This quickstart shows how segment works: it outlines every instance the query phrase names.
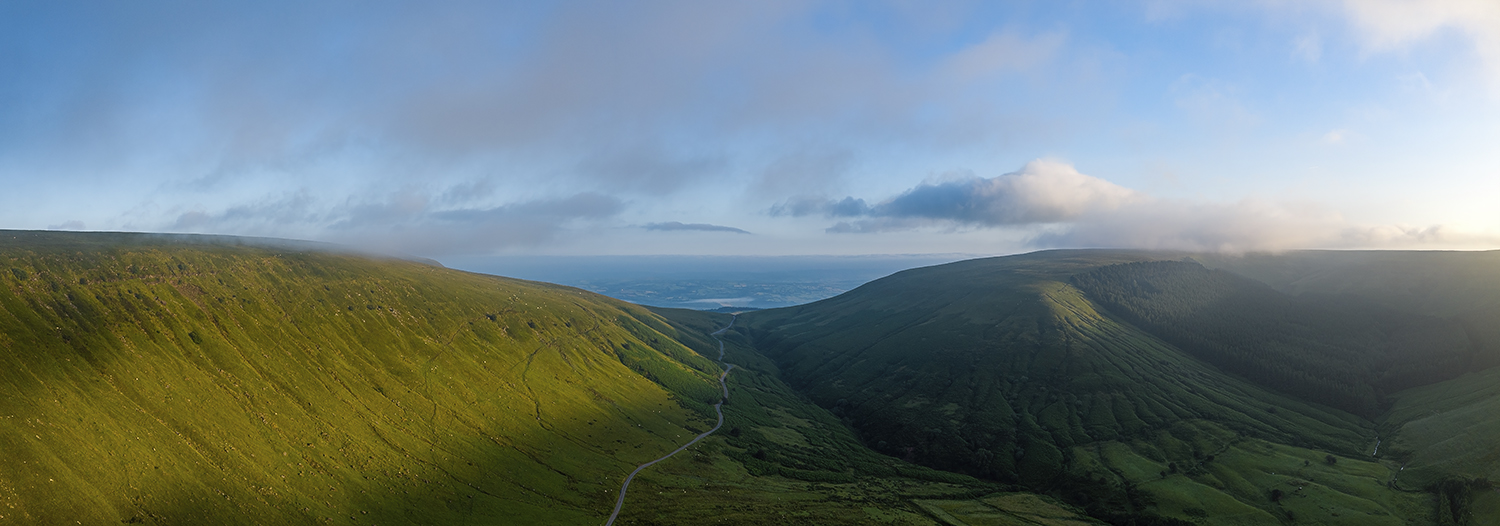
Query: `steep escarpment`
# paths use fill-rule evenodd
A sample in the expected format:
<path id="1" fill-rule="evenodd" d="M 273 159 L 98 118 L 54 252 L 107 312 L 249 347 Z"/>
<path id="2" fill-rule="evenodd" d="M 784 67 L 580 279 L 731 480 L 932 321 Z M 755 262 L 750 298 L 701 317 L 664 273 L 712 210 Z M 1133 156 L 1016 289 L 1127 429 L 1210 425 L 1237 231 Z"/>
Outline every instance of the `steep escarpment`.
<path id="1" fill-rule="evenodd" d="M 718 366 L 667 335 L 673 331 L 660 317 L 633 305 L 565 287 L 458 272 L 423 263 L 332 252 L 259 240 L 118 234 L 72 234 L 0 231 L 0 451 L 0 523 L 270 524 L 275 523 L 588 523 L 606 515 L 625 472 L 708 427 L 709 405 L 718 397 Z"/>

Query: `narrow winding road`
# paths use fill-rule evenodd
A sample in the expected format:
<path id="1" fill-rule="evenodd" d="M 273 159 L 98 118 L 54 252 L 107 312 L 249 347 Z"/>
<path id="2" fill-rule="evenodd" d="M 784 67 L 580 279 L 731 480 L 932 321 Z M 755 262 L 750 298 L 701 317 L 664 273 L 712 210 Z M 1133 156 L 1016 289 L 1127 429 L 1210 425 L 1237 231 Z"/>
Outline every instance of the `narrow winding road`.
<path id="1" fill-rule="evenodd" d="M 735 364 L 728 364 L 723 361 L 725 350 L 724 342 L 718 337 L 732 327 L 737 318 L 735 314 L 728 325 L 710 334 L 719 344 L 719 354 L 718 361 L 724 368 L 719 379 L 724 398 L 713 406 L 718 416 L 718 421 L 713 428 L 697 436 L 687 443 L 673 451 L 659 458 L 640 465 L 628 475 L 621 489 L 614 509 L 604 526 L 612 526 L 621 511 L 629 485 L 641 471 L 686 449 L 718 430 L 722 426 L 724 419 L 722 405 L 729 395 L 725 379 L 731 370 L 735 368 Z"/>

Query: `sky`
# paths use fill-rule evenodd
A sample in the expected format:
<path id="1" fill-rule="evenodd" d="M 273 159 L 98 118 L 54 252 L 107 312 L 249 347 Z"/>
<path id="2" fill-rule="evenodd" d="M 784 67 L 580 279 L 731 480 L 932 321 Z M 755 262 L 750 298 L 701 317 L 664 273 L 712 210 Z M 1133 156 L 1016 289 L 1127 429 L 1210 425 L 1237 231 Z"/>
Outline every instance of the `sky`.
<path id="1" fill-rule="evenodd" d="M 210 233 L 317 240 L 436 258 L 496 255 L 708 255 L 1007 254 L 1047 248 L 1127 247 L 1241 252 L 1306 248 L 1500 249 L 1500 2 L 1489 0 L 1035 1 L 451 2 L 83 2 L 22 0 L 0 3 L 0 228 Z"/>

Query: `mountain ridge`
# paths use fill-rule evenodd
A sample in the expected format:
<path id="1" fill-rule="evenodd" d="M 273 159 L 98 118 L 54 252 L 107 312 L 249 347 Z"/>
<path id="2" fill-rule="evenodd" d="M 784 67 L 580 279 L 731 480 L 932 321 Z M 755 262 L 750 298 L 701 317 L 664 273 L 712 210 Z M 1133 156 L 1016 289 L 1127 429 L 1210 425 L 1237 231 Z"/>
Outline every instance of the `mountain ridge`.
<path id="1" fill-rule="evenodd" d="M 1195 520 L 1200 512 L 1238 516 L 1251 523 L 1289 520 L 1337 521 L 1340 515 L 1380 524 L 1394 516 L 1420 516 L 1423 498 L 1395 490 L 1399 465 L 1365 460 L 1378 439 L 1376 422 L 1229 372 L 1162 338 L 1159 328 L 1134 326 L 1119 303 L 1104 302 L 1073 277 L 1098 270 L 1160 264 L 1202 269 L 1193 254 L 1149 251 L 1063 250 L 967 261 L 904 271 L 831 299 L 803 306 L 746 313 L 747 335 L 781 366 L 787 380 L 819 404 L 840 414 L 874 449 L 936 467 L 1017 482 L 1030 489 L 1069 498 L 1073 503 L 1106 502 L 1092 513 L 1107 520 L 1127 520 L 1118 513 L 1156 512 L 1181 520 Z M 1327 452 L 1333 454 L 1319 483 L 1324 500 L 1341 503 L 1339 512 L 1266 497 L 1295 481 L 1278 473 L 1310 470 Z M 1454 338 L 1467 338 L 1458 325 L 1434 321 Z M 1371 493 L 1354 481 L 1380 479 L 1380 493 Z M 1231 286 L 1254 291 L 1262 284 Z M 1315 299 L 1288 299 L 1290 306 Z"/>
<path id="2" fill-rule="evenodd" d="M 628 469 L 677 446 L 678 436 L 702 429 L 710 399 L 717 394 L 717 366 L 660 331 L 672 330 L 666 321 L 639 307 L 571 288 L 454 271 L 403 260 L 157 236 L 0 232 L 0 346 L 5 372 L 0 374 L 0 448 L 0 503 L 11 505 L 6 517 L 47 522 L 255 523 L 333 519 L 363 521 L 458 520 L 485 516 L 564 524 L 603 516 Z"/>

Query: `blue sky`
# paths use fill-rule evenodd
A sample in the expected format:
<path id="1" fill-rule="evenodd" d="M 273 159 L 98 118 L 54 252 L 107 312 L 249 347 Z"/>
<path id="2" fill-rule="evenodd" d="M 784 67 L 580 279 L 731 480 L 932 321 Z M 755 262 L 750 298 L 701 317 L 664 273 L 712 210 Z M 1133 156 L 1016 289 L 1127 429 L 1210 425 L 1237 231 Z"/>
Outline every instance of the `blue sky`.
<path id="1" fill-rule="evenodd" d="M 1500 237 L 1500 4 L 1490 1 L 811 2 L 767 0 L 749 2 L 492 2 L 394 3 L 6 2 L 0 10 L 0 228 L 220 233 L 322 240 L 435 257 L 495 254 L 782 254 L 1011 253 L 1051 247 L 1128 247 L 1239 251 L 1302 248 L 1498 248 Z"/>

